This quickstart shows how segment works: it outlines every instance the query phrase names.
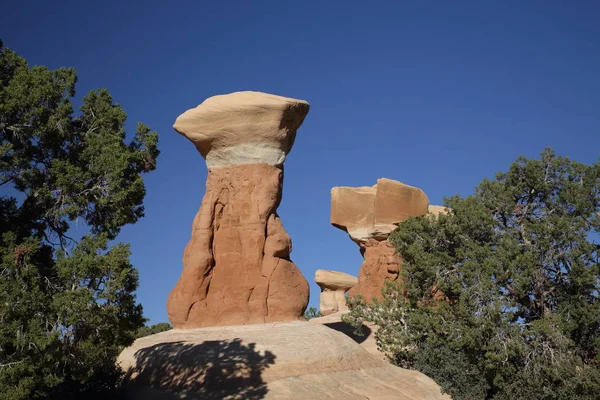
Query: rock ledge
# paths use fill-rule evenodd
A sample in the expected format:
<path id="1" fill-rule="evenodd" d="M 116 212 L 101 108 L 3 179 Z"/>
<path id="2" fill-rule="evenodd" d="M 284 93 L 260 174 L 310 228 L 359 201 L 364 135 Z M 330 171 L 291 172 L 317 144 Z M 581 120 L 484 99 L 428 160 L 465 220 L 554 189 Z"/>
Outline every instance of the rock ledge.
<path id="1" fill-rule="evenodd" d="M 410 400 L 421 399 L 447 399 L 432 380 L 419 372 L 395 367 L 369 353 L 346 335 L 322 325 L 299 321 L 286 323 L 204 328 L 189 330 L 173 330 L 141 338 L 119 355 L 119 362 L 133 380 L 128 393 L 131 399 L 311 399 L 343 399 L 347 400 L 382 399 Z"/>

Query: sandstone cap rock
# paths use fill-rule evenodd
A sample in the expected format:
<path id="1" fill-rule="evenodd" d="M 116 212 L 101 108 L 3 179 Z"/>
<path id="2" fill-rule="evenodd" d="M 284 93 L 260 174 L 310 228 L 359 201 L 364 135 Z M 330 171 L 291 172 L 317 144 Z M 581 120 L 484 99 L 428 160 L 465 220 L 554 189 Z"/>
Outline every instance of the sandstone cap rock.
<path id="1" fill-rule="evenodd" d="M 372 238 L 383 240 L 395 229 L 397 224 L 413 216 L 426 215 L 430 201 L 422 190 L 391 179 L 382 178 L 372 187 L 334 187 L 331 191 L 331 224 L 349 233 L 352 239 L 356 241 L 364 241 Z"/>
<path id="2" fill-rule="evenodd" d="M 302 123 L 309 110 L 309 102 L 260 92 L 244 91 L 210 97 L 195 108 L 188 110 L 178 117 L 173 127 L 176 131 L 192 141 L 206 161 L 209 168 L 231 165 L 265 163 L 272 165 L 282 165 L 294 142 L 297 129 Z"/>
<path id="3" fill-rule="evenodd" d="M 353 287 L 358 281 L 358 278 L 349 274 L 341 272 L 328 270 L 318 269 L 315 274 L 315 281 L 320 287 L 325 288 L 332 290 L 342 290 L 346 291 Z"/>
<path id="4" fill-rule="evenodd" d="M 429 201 L 425 193 L 419 188 L 407 185 L 398 181 L 382 178 L 377 181 L 377 190 L 374 207 L 375 206 L 374 224 L 376 232 L 382 232 L 387 234 L 396 229 L 396 225 L 412 216 L 418 216 L 426 214 L 428 209 Z"/>

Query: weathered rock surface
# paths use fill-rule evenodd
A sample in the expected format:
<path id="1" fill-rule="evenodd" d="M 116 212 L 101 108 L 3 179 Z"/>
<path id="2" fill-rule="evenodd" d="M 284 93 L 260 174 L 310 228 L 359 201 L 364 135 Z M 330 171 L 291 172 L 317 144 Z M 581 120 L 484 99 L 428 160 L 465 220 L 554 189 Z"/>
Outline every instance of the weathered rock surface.
<path id="1" fill-rule="evenodd" d="M 321 287 L 320 302 L 320 310 L 323 315 L 331 314 L 340 311 L 344 311 L 348 309 L 346 303 L 345 293 L 357 283 L 358 279 L 352 275 L 341 272 L 320 269 L 315 272 L 315 282 Z"/>
<path id="2" fill-rule="evenodd" d="M 429 205 L 428 212 L 433 215 L 436 216 L 440 215 L 441 214 L 447 214 L 452 210 L 443 206 L 433 205 Z"/>
<path id="3" fill-rule="evenodd" d="M 346 400 L 383 399 L 411 400 L 420 399 L 445 399 L 435 382 L 421 373 L 396 367 L 369 353 L 350 338 L 325 326 L 314 323 L 296 322 L 230 327 L 215 327 L 190 330 L 173 330 L 139 339 L 119 356 L 119 363 L 133 380 L 128 394 L 131 399 L 291 399 L 342 399 Z"/>
<path id="4" fill-rule="evenodd" d="M 401 261 L 394 248 L 387 240 L 390 233 L 397 228 L 397 224 L 413 216 L 425 215 L 428 211 L 429 203 L 428 198 L 422 190 L 393 180 L 382 178 L 372 187 L 334 187 L 331 191 L 331 222 L 334 226 L 347 232 L 350 236 L 360 247 L 365 260 L 361 266 L 357 284 L 347 293 L 352 296 L 361 295 L 369 302 L 373 297 L 381 298 L 380 292 L 386 281 L 394 281 L 398 278 Z"/>
<path id="5" fill-rule="evenodd" d="M 363 322 L 361 329 L 362 335 L 357 334 L 355 328 L 341 321 L 342 316 L 350 311 L 346 310 L 320 317 L 310 319 L 308 322 L 323 325 L 342 333 L 351 338 L 363 348 L 377 358 L 381 360 L 387 361 L 387 357 L 378 349 L 375 337 L 378 327 L 374 324 L 367 322 Z"/>
<path id="6" fill-rule="evenodd" d="M 297 130 L 308 110 L 308 104 L 302 101 L 254 92 L 241 92 L 209 99 L 196 108 L 188 111 L 176 120 L 175 129 L 191 140 L 206 159 L 209 170 L 204 197 L 200 209 L 193 222 L 192 236 L 184 252 L 182 275 L 166 301 L 169 318 L 174 327 L 187 329 L 209 326 L 254 324 L 301 319 L 308 302 L 308 283 L 290 259 L 291 241 L 276 212 L 281 199 L 283 178 L 282 163 L 293 142 Z M 273 156 L 275 150 L 280 151 L 277 157 Z"/>
<path id="7" fill-rule="evenodd" d="M 395 281 L 398 279 L 402 261 L 395 248 L 387 239 L 379 241 L 374 239 L 369 239 L 360 244 L 364 259 L 359 271 L 358 282 L 348 293 L 349 296 L 361 295 L 369 302 L 372 297 L 381 298 L 381 290 L 385 285 L 385 281 Z"/>

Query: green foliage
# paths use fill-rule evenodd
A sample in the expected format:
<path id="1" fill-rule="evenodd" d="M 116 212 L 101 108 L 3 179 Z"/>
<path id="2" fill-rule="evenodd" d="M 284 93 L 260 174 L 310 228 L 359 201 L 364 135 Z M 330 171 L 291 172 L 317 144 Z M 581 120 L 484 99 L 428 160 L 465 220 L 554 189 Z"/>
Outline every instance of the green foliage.
<path id="1" fill-rule="evenodd" d="M 357 326 L 364 320 L 372 321 L 381 327 L 376 336 L 379 348 L 396 364 L 426 372 L 456 399 L 597 399 L 600 392 L 600 273 L 598 235 L 600 224 L 600 163 L 587 165 L 557 156 L 547 148 L 538 159 L 517 158 L 506 173 L 499 173 L 494 180 L 484 180 L 470 197 L 450 197 L 444 203 L 454 211 L 449 215 L 409 218 L 390 237 L 404 260 L 400 284 L 390 285 L 384 290 L 384 298 L 367 306 L 360 298 L 349 301 L 352 310 L 345 320 Z"/>
<path id="2" fill-rule="evenodd" d="M 304 316 L 305 319 L 308 320 L 319 317 L 321 317 L 323 316 L 321 312 L 319 311 L 314 307 L 310 307 L 305 311 Z"/>
<path id="3" fill-rule="evenodd" d="M 137 335 L 136 333 L 136 338 L 140 338 L 142 337 L 151 335 L 166 331 L 173 329 L 171 325 L 170 324 L 165 322 L 160 322 L 162 323 L 155 324 L 151 326 L 144 326 L 138 330 Z"/>
<path id="4" fill-rule="evenodd" d="M 144 185 L 140 174 L 154 169 L 158 154 L 156 133 L 140 123 L 131 143 L 125 144 L 125 112 L 112 99 L 106 90 L 91 91 L 84 99 L 79 114 L 75 117 L 71 99 L 75 93 L 76 76 L 74 69 L 62 68 L 53 71 L 41 66 L 29 67 L 25 59 L 0 44 L 0 190 L 0 257 L 2 261 L 0 272 L 0 399 L 73 398 L 113 394 L 122 376 L 115 366 L 115 358 L 123 346 L 129 345 L 144 322 L 141 305 L 136 303 L 134 292 L 138 285 L 137 270 L 129 263 L 130 249 L 124 244 L 109 245 L 123 225 L 136 222 L 143 214 Z M 78 240 L 71 238 L 73 221 L 88 233 Z"/>

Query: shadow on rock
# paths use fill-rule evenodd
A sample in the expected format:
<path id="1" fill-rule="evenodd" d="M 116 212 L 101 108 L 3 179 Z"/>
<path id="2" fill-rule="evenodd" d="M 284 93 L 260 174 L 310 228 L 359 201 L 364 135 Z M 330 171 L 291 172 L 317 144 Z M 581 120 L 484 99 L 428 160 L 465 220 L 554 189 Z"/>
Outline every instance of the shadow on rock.
<path id="1" fill-rule="evenodd" d="M 130 382 L 132 391 L 138 393 L 137 399 L 141 391 L 151 387 L 160 391 L 153 394 L 142 395 L 143 398 L 164 399 L 263 399 L 268 390 L 261 373 L 275 362 L 275 355 L 268 351 L 262 355 L 256 350 L 254 342 L 246 345 L 239 339 L 232 340 L 207 341 L 199 344 L 191 344 L 182 342 L 162 343 L 135 352 L 136 367 L 127 371 L 127 377 Z"/>
<path id="2" fill-rule="evenodd" d="M 346 335 L 352 339 L 359 344 L 363 342 L 369 338 L 372 333 L 371 329 L 365 325 L 362 325 L 360 329 L 362 335 L 358 335 L 355 328 L 343 322 L 332 322 L 329 323 L 322 324 L 332 329 L 340 332 Z"/>

